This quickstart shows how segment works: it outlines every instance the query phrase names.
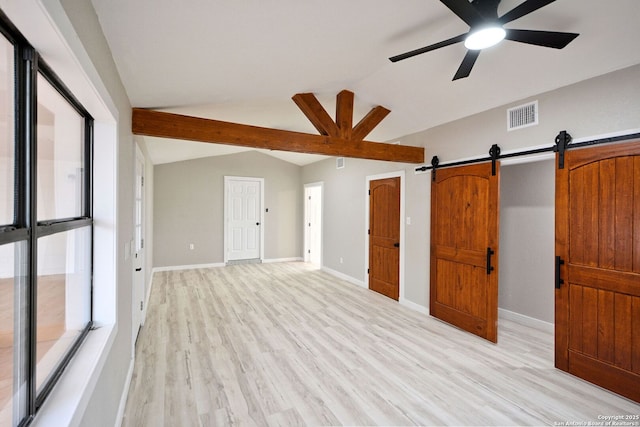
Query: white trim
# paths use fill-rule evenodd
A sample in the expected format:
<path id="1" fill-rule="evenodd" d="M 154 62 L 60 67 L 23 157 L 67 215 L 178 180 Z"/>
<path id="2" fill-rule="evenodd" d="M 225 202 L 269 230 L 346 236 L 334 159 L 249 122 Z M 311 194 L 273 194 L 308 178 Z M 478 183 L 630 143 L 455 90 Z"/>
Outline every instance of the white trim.
<path id="1" fill-rule="evenodd" d="M 289 258 L 288 258 L 266 259 L 262 260 L 262 263 L 273 263 L 292 262 L 302 262 L 304 261 L 302 257 L 291 257 Z"/>
<path id="2" fill-rule="evenodd" d="M 429 308 L 419 304 L 413 302 L 403 298 L 402 297 L 399 301 L 400 305 L 402 305 L 410 309 L 423 314 L 429 315 Z"/>
<path id="3" fill-rule="evenodd" d="M 264 257 L 264 244 L 265 216 L 264 218 L 265 205 L 264 198 L 265 178 L 259 177 L 224 176 L 224 210 L 223 215 L 224 239 L 223 260 L 225 265 L 229 261 L 228 256 L 228 229 L 227 225 L 229 220 L 228 215 L 228 183 L 230 180 L 243 181 L 258 181 L 260 184 L 260 205 L 259 209 L 260 217 L 260 240 L 259 259 L 262 261 Z"/>
<path id="4" fill-rule="evenodd" d="M 181 270 L 200 269 L 209 268 L 224 267 L 226 263 L 211 263 L 209 264 L 183 265 L 173 266 L 169 266 L 155 267 L 151 270 L 154 275 L 156 272 L 177 271 Z"/>
<path id="5" fill-rule="evenodd" d="M 365 180 L 365 194 L 369 193 L 370 181 L 398 177 L 400 178 L 400 246 L 399 269 L 399 300 L 404 300 L 405 276 L 405 245 L 406 241 L 405 230 L 405 205 L 406 201 L 405 192 L 405 170 L 399 171 L 367 176 Z M 365 262 L 364 271 L 366 272 L 369 267 L 369 236 L 368 232 L 369 228 L 369 195 L 365 199 L 365 228 L 364 232 L 365 238 L 365 245 L 364 249 L 365 255 Z M 366 288 L 369 288 L 369 275 L 365 273 L 365 279 L 364 283 Z"/>
<path id="6" fill-rule="evenodd" d="M 307 263 L 309 259 L 308 255 L 309 245 L 307 229 L 307 220 L 308 216 L 307 207 L 307 193 L 306 195 L 307 188 L 314 187 L 319 187 L 321 196 L 320 205 L 320 246 L 321 250 L 320 257 L 320 267 L 324 266 L 323 258 L 324 246 L 323 248 L 324 240 L 323 238 L 324 230 L 324 182 L 320 181 L 321 182 L 316 182 L 304 184 L 303 197 L 304 197 L 303 208 L 304 221 L 303 222 L 303 238 L 304 242 L 303 247 L 303 260 Z"/>
<path id="7" fill-rule="evenodd" d="M 154 267 L 152 270 L 152 275 L 159 272 L 178 271 L 184 270 L 212 268 L 225 267 L 227 263 L 209 263 L 205 264 L 185 265 L 170 266 Z M 267 259 L 262 260 L 262 263 L 269 263 L 292 262 L 302 262 L 304 258 L 300 257 L 291 257 L 289 258 Z M 151 283 L 149 289 L 149 294 L 147 297 L 147 302 L 149 298 L 151 290 Z"/>
<path id="8" fill-rule="evenodd" d="M 145 251 L 144 247 L 145 231 L 146 192 L 143 184 L 145 175 L 146 160 L 137 142 L 134 142 L 135 149 L 134 160 L 134 176 L 133 189 L 134 199 L 133 203 L 134 233 L 134 243 L 131 247 L 132 253 L 132 265 L 131 269 L 132 279 L 131 294 L 132 302 L 131 307 L 132 311 L 131 336 L 131 344 L 132 359 L 135 359 L 135 344 L 139 331 L 143 324 L 146 312 L 145 297 L 146 273 L 145 264 Z M 136 216 L 137 210 L 136 203 L 138 187 L 140 184 L 141 210 L 140 217 L 142 247 L 140 251 L 137 251 L 136 236 Z M 142 181 L 138 183 L 138 164 L 141 164 L 140 176 Z M 143 308 L 138 309 L 138 296 L 142 299 Z M 142 275 L 140 282 L 135 278 L 138 274 Z M 139 264 L 141 271 L 135 271 Z M 141 285 L 143 289 L 136 289 Z M 140 258 L 137 258 L 138 254 Z"/>
<path id="9" fill-rule="evenodd" d="M 498 308 L 498 314 L 499 318 L 512 321 L 519 324 L 541 330 L 545 332 L 553 333 L 555 332 L 555 328 L 554 324 L 538 319 L 530 317 L 525 315 L 501 308 Z"/>
<path id="10" fill-rule="evenodd" d="M 505 159 L 499 159 L 501 166 L 507 166 L 519 164 L 529 163 L 551 159 L 555 159 L 555 152 L 545 152 L 541 153 L 533 154 L 519 156 Z M 541 145 L 528 147 L 524 149 L 525 150 L 533 150 L 549 148 L 549 144 L 545 145 Z M 522 151 L 523 148 L 517 149 L 507 150 L 501 153 L 501 155 L 505 155 Z"/>
<path id="11" fill-rule="evenodd" d="M 611 132 L 603 134 L 588 136 L 587 137 L 575 138 L 572 140 L 572 144 L 595 140 L 624 136 L 629 136 L 635 134 L 640 133 L 640 128 L 633 128 L 631 129 Z M 619 142 L 625 142 L 624 140 Z"/>
<path id="12" fill-rule="evenodd" d="M 321 270 L 337 278 L 366 289 L 367 285 L 363 282 L 345 274 L 332 269 L 325 266 L 322 266 Z"/>
<path id="13" fill-rule="evenodd" d="M 80 426 L 86 408 L 92 396 L 113 344 L 117 331 L 117 327 L 111 326 L 101 328 L 90 332 L 74 357 L 73 362 L 68 365 L 64 373 L 56 384 L 54 391 L 48 397 L 36 415 L 31 425 L 35 427 L 42 426 L 62 425 L 72 427 Z"/>
<path id="14" fill-rule="evenodd" d="M 122 395 L 120 401 L 114 427 L 121 427 L 124 416 L 124 413 L 126 408 L 126 404 L 129 392 L 135 365 L 135 358 L 132 358 L 129 367 Z"/>
<path id="15" fill-rule="evenodd" d="M 144 313 L 142 321 L 143 326 L 146 320 L 146 316 L 150 300 L 151 293 L 153 282 L 154 271 L 152 269 L 149 279 L 148 283 L 146 287 L 146 294 L 144 297 Z"/>
<path id="16" fill-rule="evenodd" d="M 503 160 L 499 160 L 501 166 L 511 166 L 521 164 L 525 164 L 530 163 L 547 160 L 551 160 L 555 159 L 555 152 L 546 152 L 548 153 L 543 153 L 527 155 L 520 156 L 507 159 Z"/>

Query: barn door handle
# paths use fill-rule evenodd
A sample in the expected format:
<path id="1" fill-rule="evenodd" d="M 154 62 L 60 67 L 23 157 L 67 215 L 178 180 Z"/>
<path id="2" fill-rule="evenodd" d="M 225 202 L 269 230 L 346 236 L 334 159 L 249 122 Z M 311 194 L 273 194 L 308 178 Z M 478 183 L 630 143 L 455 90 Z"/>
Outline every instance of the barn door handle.
<path id="1" fill-rule="evenodd" d="M 399 241 L 398 243 L 394 243 L 394 245 L 393 246 L 397 248 L 399 248 L 400 244 Z"/>
<path id="2" fill-rule="evenodd" d="M 560 289 L 562 284 L 564 284 L 564 280 L 561 277 L 561 265 L 565 264 L 565 262 L 560 256 L 556 256 L 555 259 L 555 287 L 556 289 Z"/>
<path id="3" fill-rule="evenodd" d="M 137 272 L 139 272 L 143 269 L 141 268 L 136 268 L 135 271 Z"/>
<path id="4" fill-rule="evenodd" d="M 487 248 L 486 257 L 486 269 L 487 275 L 491 274 L 491 273 L 494 269 L 494 268 L 491 264 L 491 256 L 495 254 L 495 250 L 494 252 L 490 247 Z"/>

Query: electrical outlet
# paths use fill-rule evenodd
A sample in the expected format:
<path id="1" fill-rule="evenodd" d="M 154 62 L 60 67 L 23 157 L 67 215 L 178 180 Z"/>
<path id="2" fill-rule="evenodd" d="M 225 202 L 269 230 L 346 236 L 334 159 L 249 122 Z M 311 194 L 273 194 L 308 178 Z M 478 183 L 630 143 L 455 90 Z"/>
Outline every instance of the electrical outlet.
<path id="1" fill-rule="evenodd" d="M 343 264 L 343 259 L 344 258 L 340 257 L 340 264 Z"/>
<path id="2" fill-rule="evenodd" d="M 192 250 L 194 250 L 194 244 L 192 243 L 189 244 L 189 249 Z"/>

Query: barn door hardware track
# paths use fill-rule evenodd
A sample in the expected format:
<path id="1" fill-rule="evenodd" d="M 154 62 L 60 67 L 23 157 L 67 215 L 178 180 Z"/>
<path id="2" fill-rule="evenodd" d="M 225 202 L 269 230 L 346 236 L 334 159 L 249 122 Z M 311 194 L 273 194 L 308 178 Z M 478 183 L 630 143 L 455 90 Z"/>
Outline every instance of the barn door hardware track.
<path id="1" fill-rule="evenodd" d="M 636 133 L 605 138 L 596 139 L 577 143 L 572 142 L 572 137 L 568 132 L 563 130 L 556 136 L 555 140 L 556 144 L 546 147 L 503 154 L 500 153 L 500 147 L 496 144 L 492 145 L 489 151 L 489 156 L 467 160 L 448 163 L 440 164 L 437 156 L 434 156 L 430 166 L 424 166 L 416 168 L 414 172 L 423 172 L 429 170 L 433 170 L 432 179 L 435 180 L 435 169 L 479 163 L 492 161 L 492 172 L 495 176 L 495 164 L 497 160 L 516 157 L 538 154 L 549 152 L 555 152 L 559 153 L 558 169 L 564 168 L 564 154 L 567 149 L 631 140 L 640 138 L 640 133 Z"/>

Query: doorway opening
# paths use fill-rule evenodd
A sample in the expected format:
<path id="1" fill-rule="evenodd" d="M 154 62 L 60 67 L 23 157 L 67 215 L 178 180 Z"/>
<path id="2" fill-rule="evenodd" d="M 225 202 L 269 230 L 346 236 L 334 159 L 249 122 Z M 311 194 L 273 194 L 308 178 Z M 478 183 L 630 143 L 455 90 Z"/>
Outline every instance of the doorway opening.
<path id="1" fill-rule="evenodd" d="M 380 284 L 384 282 L 383 288 L 394 288 L 389 292 L 382 293 L 401 303 L 405 303 L 404 288 L 405 242 L 405 175 L 403 171 L 367 176 L 365 182 L 366 201 L 365 206 L 365 284 L 367 288 L 372 289 L 373 279 L 379 278 L 375 283 Z M 371 202 L 370 192 L 372 183 L 395 180 L 399 180 L 399 210 L 392 215 L 385 207 L 384 199 L 392 195 L 388 192 L 383 190 L 384 195 L 379 202 Z M 372 238 L 371 232 L 372 222 L 372 208 L 381 208 L 379 213 L 385 211 L 383 218 L 393 218 L 392 223 L 386 224 L 379 229 L 394 229 L 393 237 L 384 233 L 377 239 Z M 370 274 L 374 266 L 374 272 L 375 278 Z M 394 201 L 398 196 L 394 191 Z"/>
<path id="2" fill-rule="evenodd" d="M 133 291 L 132 306 L 133 314 L 132 329 L 133 351 L 135 351 L 135 345 L 140 329 L 144 322 L 145 313 L 144 300 L 147 293 L 145 287 L 146 282 L 144 265 L 145 265 L 144 235 L 145 227 L 144 223 L 145 213 L 145 192 L 144 188 L 145 162 L 144 155 L 136 143 L 135 175 L 134 202 L 134 247 L 132 248 L 133 258 Z"/>
<path id="3" fill-rule="evenodd" d="M 304 189 L 304 213 L 305 217 L 304 228 L 304 261 L 318 267 L 322 267 L 322 215 L 323 193 L 323 182 L 305 184 Z"/>
<path id="4" fill-rule="evenodd" d="M 554 274 L 555 230 L 555 159 L 552 154 L 541 157 L 529 159 L 524 158 L 514 162 L 505 161 L 501 162 L 500 204 L 500 258 L 498 308 L 500 318 L 511 320 L 553 333 L 554 329 Z"/>
<path id="5" fill-rule="evenodd" d="M 256 262 L 262 262 L 264 250 L 264 217 L 263 213 L 264 199 L 264 178 L 224 176 L 225 195 L 224 214 L 224 260 L 225 264 L 230 264 Z"/>

